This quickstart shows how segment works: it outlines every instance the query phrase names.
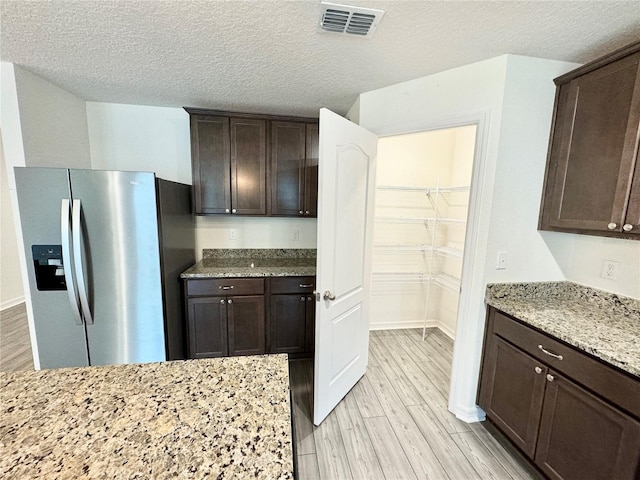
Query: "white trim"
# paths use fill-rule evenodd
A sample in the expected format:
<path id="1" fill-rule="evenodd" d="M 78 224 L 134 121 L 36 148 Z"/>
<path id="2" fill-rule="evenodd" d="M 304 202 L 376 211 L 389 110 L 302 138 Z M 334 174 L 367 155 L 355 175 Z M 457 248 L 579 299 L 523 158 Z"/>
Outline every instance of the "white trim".
<path id="1" fill-rule="evenodd" d="M 463 421 L 476 422 L 484 419 L 484 413 L 476 405 L 468 405 L 462 386 L 477 382 L 478 372 L 477 363 L 480 353 L 484 325 L 478 319 L 471 304 L 472 292 L 473 287 L 482 291 L 485 287 L 483 268 L 474 268 L 474 264 L 480 259 L 486 258 L 486 241 L 479 242 L 480 218 L 480 208 L 487 193 L 483 189 L 486 169 L 491 109 L 486 109 L 459 116 L 443 117 L 439 119 L 387 125 L 375 129 L 379 136 L 389 136 L 452 128 L 471 125 L 476 125 L 476 145 L 474 157 L 469 199 L 468 221 L 467 221 L 461 284 L 454 348 L 448 409 Z M 483 298 L 484 292 L 477 292 Z"/>
<path id="2" fill-rule="evenodd" d="M 414 328 L 422 328 L 425 324 L 425 319 L 414 319 L 412 320 L 393 321 L 385 322 L 378 322 L 374 324 L 369 324 L 369 331 L 382 330 L 409 329 Z M 427 328 L 435 327 L 439 327 L 438 320 L 427 320 L 426 323 Z"/>
<path id="3" fill-rule="evenodd" d="M 456 410 L 456 417 L 461 420 L 467 423 L 472 423 L 484 421 L 486 418 L 485 412 L 481 408 L 476 406 L 471 408 L 460 405 Z"/>
<path id="4" fill-rule="evenodd" d="M 442 323 L 439 323 L 435 326 L 455 342 L 455 331 L 450 328 Z"/>
<path id="5" fill-rule="evenodd" d="M 25 298 L 24 296 L 20 296 L 10 300 L 5 301 L 0 304 L 0 311 L 4 311 L 5 310 L 13 307 L 25 302 Z"/>

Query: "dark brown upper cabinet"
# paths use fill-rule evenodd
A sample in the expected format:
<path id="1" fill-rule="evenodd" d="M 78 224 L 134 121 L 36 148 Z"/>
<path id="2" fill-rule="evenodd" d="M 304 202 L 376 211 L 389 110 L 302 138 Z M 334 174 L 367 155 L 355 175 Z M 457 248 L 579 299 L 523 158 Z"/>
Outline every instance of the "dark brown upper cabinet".
<path id="1" fill-rule="evenodd" d="M 191 117 L 191 142 L 195 213 L 206 215 L 226 214 L 245 215 L 301 216 L 316 217 L 317 211 L 318 124 L 316 119 L 240 113 L 186 108 Z"/>
<path id="2" fill-rule="evenodd" d="M 300 216 L 313 217 L 317 216 L 318 134 L 318 124 L 312 124 L 300 122 L 293 122 L 271 121 L 271 128 L 271 214 L 275 216 Z"/>
<path id="3" fill-rule="evenodd" d="M 266 215 L 267 211 L 266 182 L 266 136 L 267 126 L 265 120 L 221 116 L 191 115 L 191 134 L 192 164 L 195 210 L 197 214 L 221 214 Z"/>
<path id="4" fill-rule="evenodd" d="M 555 79 L 557 87 L 554 116 L 540 216 L 539 229 L 546 230 L 640 239 L 640 168 L 636 168 L 638 161 L 638 144 L 640 137 L 640 46 L 639 42 Z"/>
<path id="5" fill-rule="evenodd" d="M 266 175 L 267 158 L 266 149 L 266 133 L 267 125 L 265 120 L 256 119 L 236 118 L 230 118 L 231 152 L 231 213 L 242 215 L 263 215 L 267 214 Z"/>

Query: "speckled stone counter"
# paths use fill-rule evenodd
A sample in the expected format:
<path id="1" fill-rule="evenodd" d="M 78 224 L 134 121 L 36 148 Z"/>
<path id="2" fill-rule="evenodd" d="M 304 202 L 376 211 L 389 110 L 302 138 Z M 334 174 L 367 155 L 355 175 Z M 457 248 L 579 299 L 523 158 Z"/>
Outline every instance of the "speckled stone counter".
<path id="1" fill-rule="evenodd" d="M 288 479 L 293 477 L 288 371 L 287 355 L 272 355 L 129 365 L 49 370 L 0 374 L 0 479 L 67 479 L 90 478 L 119 479 L 145 478 L 152 479 L 177 478 L 245 478 Z"/>
<path id="2" fill-rule="evenodd" d="M 217 278 L 250 277 L 295 276 L 314 276 L 316 272 L 316 249 L 204 249 L 203 254 L 203 259 L 182 273 L 180 278 Z"/>
<path id="3" fill-rule="evenodd" d="M 565 342 L 597 357 L 633 375 L 640 377 L 640 301 L 569 282 L 542 282 L 538 283 L 504 284 L 491 284 L 487 286 L 485 299 L 486 303 Z"/>

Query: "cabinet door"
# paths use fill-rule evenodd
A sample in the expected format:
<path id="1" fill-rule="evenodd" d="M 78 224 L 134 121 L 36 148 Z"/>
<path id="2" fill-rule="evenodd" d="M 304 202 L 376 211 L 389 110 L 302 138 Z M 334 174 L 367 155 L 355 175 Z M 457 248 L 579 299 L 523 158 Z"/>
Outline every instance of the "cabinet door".
<path id="1" fill-rule="evenodd" d="M 317 217 L 318 187 L 318 168 L 319 146 L 319 124 L 306 124 L 306 143 L 305 166 L 305 193 L 304 208 L 305 216 Z"/>
<path id="2" fill-rule="evenodd" d="M 640 169 L 639 158 L 636 158 L 636 170 L 632 182 L 631 192 L 629 198 L 625 221 L 624 222 L 624 233 L 631 234 L 640 235 Z M 631 226 L 630 230 L 627 229 Z"/>
<path id="3" fill-rule="evenodd" d="M 250 215 L 266 215 L 266 121 L 257 119 L 230 118 L 231 180 L 232 213 Z"/>
<path id="4" fill-rule="evenodd" d="M 316 307 L 316 303 L 313 295 L 306 295 L 306 315 L 305 338 L 305 352 L 314 352 L 315 348 L 315 329 Z"/>
<path id="5" fill-rule="evenodd" d="M 524 452 L 533 459 L 544 393 L 546 368 L 538 361 L 494 335 L 491 335 L 488 357 L 484 360 L 480 404 L 490 419 Z"/>
<path id="6" fill-rule="evenodd" d="M 271 215 L 299 216 L 304 214 L 304 174 L 305 152 L 305 123 L 272 121 L 271 129 Z"/>
<path id="7" fill-rule="evenodd" d="M 537 465 L 552 479 L 601 480 L 638 480 L 640 473 L 640 424 L 608 404 L 551 370 L 548 379 L 540 427 L 539 441 L 535 459 Z"/>
<path id="8" fill-rule="evenodd" d="M 305 351 L 305 331 L 306 295 L 292 294 L 278 294 L 270 296 L 270 353 L 299 353 Z"/>
<path id="9" fill-rule="evenodd" d="M 191 147 L 192 153 L 194 204 L 196 214 L 208 214 L 229 213 L 231 206 L 231 195 L 229 129 L 229 118 L 218 116 L 195 116 L 191 115 Z"/>
<path id="10" fill-rule="evenodd" d="M 549 225 L 568 229 L 621 232 L 635 163 L 640 114 L 640 77 L 638 73 L 640 54 L 635 54 L 585 74 L 560 87 L 556 129 L 551 147 L 551 163 L 557 162 L 554 184 L 550 201 Z"/>
<path id="11" fill-rule="evenodd" d="M 227 307 L 225 298 L 220 297 L 206 297 L 202 298 L 191 298 L 187 299 L 188 345 L 188 352 L 189 358 L 219 357 L 228 355 L 227 328 Z"/>
<path id="12" fill-rule="evenodd" d="M 228 305 L 227 313 L 229 336 L 229 355 L 253 355 L 265 353 L 265 304 L 263 295 L 258 295 L 254 296 L 247 296 L 229 297 L 227 301 Z"/>

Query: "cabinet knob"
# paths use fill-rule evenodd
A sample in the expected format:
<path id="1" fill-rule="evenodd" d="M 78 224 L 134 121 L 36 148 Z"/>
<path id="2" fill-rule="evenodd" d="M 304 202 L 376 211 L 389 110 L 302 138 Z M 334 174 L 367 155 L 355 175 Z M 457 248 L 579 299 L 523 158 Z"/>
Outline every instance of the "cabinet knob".
<path id="1" fill-rule="evenodd" d="M 308 298 L 307 296 L 307 301 L 312 301 L 313 299 L 313 297 L 309 296 Z"/>
<path id="2" fill-rule="evenodd" d="M 230 213 L 230 209 L 228 207 L 226 210 L 225 208 L 225 213 Z"/>
<path id="3" fill-rule="evenodd" d="M 631 231 L 634 228 L 632 224 L 626 224 L 623 226 L 623 230 L 626 232 L 627 232 Z"/>
<path id="4" fill-rule="evenodd" d="M 219 301 L 221 302 L 219 303 L 224 304 L 225 302 L 225 300 L 223 299 Z"/>
<path id="5" fill-rule="evenodd" d="M 305 298 L 304 297 L 300 297 L 300 300 L 304 302 L 305 300 Z"/>
<path id="6" fill-rule="evenodd" d="M 535 369 L 534 368 L 536 374 L 541 374 L 542 372 L 542 368 L 538 366 L 536 366 Z"/>
<path id="7" fill-rule="evenodd" d="M 608 224 L 608 229 L 611 230 L 615 230 L 617 228 L 617 224 L 612 222 Z"/>
<path id="8" fill-rule="evenodd" d="M 227 300 L 228 304 L 232 304 L 233 303 L 231 299 Z"/>
<path id="9" fill-rule="evenodd" d="M 555 379 L 554 375 L 548 374 L 547 373 L 546 378 L 549 382 L 553 382 Z"/>
<path id="10" fill-rule="evenodd" d="M 231 213 L 235 213 L 238 211 L 235 209 L 236 208 L 232 209 Z"/>
<path id="11" fill-rule="evenodd" d="M 306 212 L 305 210 L 305 215 L 309 215 L 310 213 L 310 212 L 308 209 Z"/>
<path id="12" fill-rule="evenodd" d="M 300 214 L 302 215 L 304 213 L 303 210 L 300 210 L 299 213 Z"/>

